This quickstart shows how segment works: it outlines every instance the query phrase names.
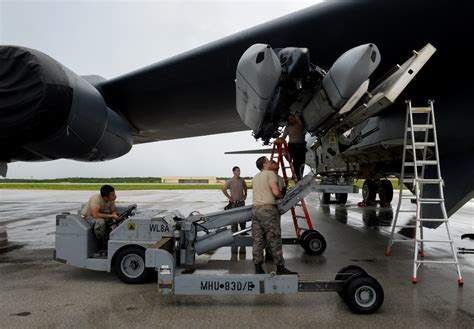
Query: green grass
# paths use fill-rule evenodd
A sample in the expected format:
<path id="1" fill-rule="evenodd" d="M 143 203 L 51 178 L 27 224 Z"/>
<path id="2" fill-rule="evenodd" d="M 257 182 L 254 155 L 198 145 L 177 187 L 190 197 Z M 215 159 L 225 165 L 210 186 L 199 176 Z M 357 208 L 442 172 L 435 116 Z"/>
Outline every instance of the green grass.
<path id="1" fill-rule="evenodd" d="M 77 190 L 98 191 L 104 183 L 96 184 L 92 183 L 86 184 L 66 182 L 60 183 L 29 183 L 31 182 L 19 183 L 15 182 L 11 183 L 6 183 L 2 181 L 0 184 L 0 189 L 36 190 Z M 118 183 L 111 183 L 118 191 L 123 190 L 218 190 L 222 189 L 223 185 L 217 184 L 167 184 L 157 183 L 137 184 L 125 182 Z M 394 189 L 399 189 L 398 179 L 390 179 Z M 360 179 L 355 182 L 355 185 L 361 189 L 365 180 Z M 248 189 L 252 188 L 251 184 L 247 183 Z M 290 181 L 290 186 L 294 186 L 294 183 Z M 106 181 L 106 179 L 102 179 L 102 181 Z"/>
<path id="2" fill-rule="evenodd" d="M 149 184 L 145 185 L 135 184 L 113 184 L 116 190 L 120 191 L 127 190 L 213 190 L 222 189 L 222 185 L 195 184 Z M 0 189 L 8 189 L 31 190 L 87 190 L 96 191 L 100 190 L 102 184 L 79 184 L 75 183 L 63 184 L 33 184 L 29 183 L 21 184 L 13 183 L 11 184 L 0 184 Z"/>
<path id="3" fill-rule="evenodd" d="M 104 184 L 105 181 L 107 184 L 128 183 L 142 184 L 145 183 L 161 183 L 161 177 L 118 177 L 106 178 L 84 177 L 71 177 L 69 178 L 45 179 L 12 179 L 6 178 L 0 180 L 0 184 L 5 183 L 47 183 L 51 184 L 66 183 L 76 183 L 91 184 L 89 183 Z"/>

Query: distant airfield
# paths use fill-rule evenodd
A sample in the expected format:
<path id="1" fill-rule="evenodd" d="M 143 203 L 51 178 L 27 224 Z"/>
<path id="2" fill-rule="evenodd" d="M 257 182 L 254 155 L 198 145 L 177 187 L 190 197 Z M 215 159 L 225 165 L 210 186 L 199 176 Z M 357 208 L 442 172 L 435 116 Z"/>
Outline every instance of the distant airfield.
<path id="1" fill-rule="evenodd" d="M 148 178 L 135 177 L 130 178 L 70 178 L 43 180 L 23 179 L 4 179 L 0 180 L 0 189 L 14 189 L 37 190 L 99 190 L 102 185 L 107 184 L 113 185 L 118 190 L 209 190 L 222 189 L 224 181 L 230 178 L 217 178 L 217 184 L 192 184 L 178 183 L 174 184 L 162 183 L 160 178 L 146 177 Z M 390 179 L 395 190 L 399 188 L 397 179 Z M 365 180 L 358 180 L 355 185 L 361 189 Z M 248 188 L 252 188 L 251 179 L 246 177 L 247 184 Z"/>

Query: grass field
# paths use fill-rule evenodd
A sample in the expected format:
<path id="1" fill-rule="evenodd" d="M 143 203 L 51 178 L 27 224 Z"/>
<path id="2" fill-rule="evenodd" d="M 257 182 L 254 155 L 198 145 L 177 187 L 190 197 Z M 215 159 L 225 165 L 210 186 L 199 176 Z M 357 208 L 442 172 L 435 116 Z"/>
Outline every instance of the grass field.
<path id="1" fill-rule="evenodd" d="M 103 184 L 88 183 L 86 184 L 65 182 L 57 183 L 6 183 L 0 182 L 0 189 L 14 189 L 37 190 L 85 190 L 98 191 Z M 218 190 L 222 188 L 222 185 L 218 184 L 213 185 L 207 184 L 173 184 L 151 183 L 142 184 L 126 183 L 122 183 L 114 182 L 113 185 L 117 190 Z M 394 179 L 391 179 L 394 189 L 398 189 L 398 180 Z M 355 185 L 361 189 L 365 180 L 358 180 Z M 247 184 L 249 189 L 251 189 L 251 185 Z"/>
<path id="2" fill-rule="evenodd" d="M 0 185 L 0 189 L 14 189 L 37 190 L 91 190 L 96 191 L 100 190 L 102 184 L 88 184 L 70 183 L 54 184 L 42 183 L 38 184 L 32 183 L 5 183 Z M 223 185 L 193 184 L 154 184 L 122 184 L 114 183 L 113 186 L 118 190 L 182 190 L 221 189 Z"/>

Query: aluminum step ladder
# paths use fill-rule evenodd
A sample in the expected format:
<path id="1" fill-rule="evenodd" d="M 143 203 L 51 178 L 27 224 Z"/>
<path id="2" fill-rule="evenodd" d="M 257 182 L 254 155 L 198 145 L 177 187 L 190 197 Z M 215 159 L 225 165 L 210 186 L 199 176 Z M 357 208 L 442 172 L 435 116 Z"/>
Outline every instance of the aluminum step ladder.
<path id="1" fill-rule="evenodd" d="M 277 161 L 282 172 L 284 182 L 284 186 L 288 189 L 289 183 L 289 179 L 287 171 L 288 169 L 291 173 L 290 177 L 294 179 L 296 183 L 297 181 L 296 173 L 293 166 L 293 162 L 291 156 L 289 152 L 289 148 L 285 140 L 278 139 L 274 141 L 271 156 L 271 160 Z M 296 235 L 299 239 L 301 236 L 301 231 L 305 229 L 300 227 L 299 222 L 300 219 L 304 219 L 307 224 L 308 230 L 314 230 L 312 222 L 303 197 L 301 198 L 297 204 L 291 208 L 290 208 Z M 302 209 L 303 215 L 297 215 L 295 207 L 298 207 Z"/>
<path id="2" fill-rule="evenodd" d="M 444 184 L 441 175 L 433 101 L 429 100 L 428 107 L 412 107 L 411 101 L 406 101 L 407 105 L 401 173 L 399 183 L 400 188 L 399 197 L 396 213 L 391 230 L 390 238 L 386 250 L 386 256 L 392 256 L 392 245 L 397 242 L 414 242 L 414 258 L 412 283 L 417 284 L 417 271 L 420 265 L 427 263 L 448 264 L 453 264 L 458 272 L 458 285 L 464 285 L 457 256 L 449 225 L 449 221 L 445 207 L 444 190 Z M 424 260 L 424 243 L 449 244 L 453 259 L 447 260 Z M 447 239 L 425 239 L 423 235 L 423 225 L 428 222 L 434 224 L 445 225 Z M 422 205 L 439 205 L 443 218 L 423 218 Z M 394 238 L 395 228 L 410 228 L 415 229 L 414 239 L 400 239 Z M 415 213 L 415 221 L 413 225 L 397 225 L 400 213 Z M 427 185 L 436 185 L 439 190 L 438 197 L 425 197 L 423 187 Z M 402 202 L 406 199 L 416 201 L 416 209 L 401 209 Z M 427 166 L 436 166 L 436 176 L 432 178 L 424 178 Z M 414 194 L 404 194 L 403 184 L 411 184 Z M 413 174 L 407 175 L 407 168 L 413 168 Z"/>

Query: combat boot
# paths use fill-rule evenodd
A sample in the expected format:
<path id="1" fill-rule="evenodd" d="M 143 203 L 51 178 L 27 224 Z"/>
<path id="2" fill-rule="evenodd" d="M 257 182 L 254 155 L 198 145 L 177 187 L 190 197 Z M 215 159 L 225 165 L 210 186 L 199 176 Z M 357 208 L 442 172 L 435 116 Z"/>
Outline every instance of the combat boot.
<path id="1" fill-rule="evenodd" d="M 284 267 L 286 266 L 282 265 L 276 265 L 277 269 L 276 274 L 279 275 L 290 275 L 299 274 L 296 272 L 291 271 L 288 269 Z"/>
<path id="2" fill-rule="evenodd" d="M 259 263 L 255 264 L 255 273 L 258 274 L 265 274 L 265 272 L 263 268 L 262 263 Z"/>

